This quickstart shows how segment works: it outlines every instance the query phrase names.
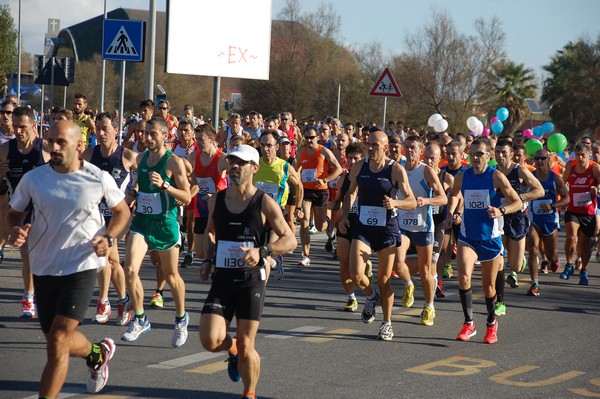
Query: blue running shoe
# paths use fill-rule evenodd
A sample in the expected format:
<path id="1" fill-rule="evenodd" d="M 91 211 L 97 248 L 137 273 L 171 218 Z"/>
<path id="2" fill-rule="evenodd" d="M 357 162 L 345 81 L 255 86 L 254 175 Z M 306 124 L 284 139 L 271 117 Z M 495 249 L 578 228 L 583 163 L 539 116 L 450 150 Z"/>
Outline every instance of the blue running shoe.
<path id="1" fill-rule="evenodd" d="M 574 266 L 571 264 L 566 264 L 563 273 L 560 274 L 560 279 L 567 280 L 571 277 L 570 276 L 574 273 Z"/>
<path id="2" fill-rule="evenodd" d="M 241 376 L 238 369 L 238 356 L 237 352 L 236 355 L 232 355 L 231 352 L 228 352 L 228 360 L 227 358 L 228 366 L 228 373 L 229 377 L 233 382 L 237 382 L 241 381 Z M 234 345 L 237 350 L 237 340 L 238 339 L 234 338 Z"/>
<path id="3" fill-rule="evenodd" d="M 589 285 L 589 275 L 587 271 L 588 270 L 581 270 L 579 275 L 580 279 L 579 281 L 579 285 Z"/>

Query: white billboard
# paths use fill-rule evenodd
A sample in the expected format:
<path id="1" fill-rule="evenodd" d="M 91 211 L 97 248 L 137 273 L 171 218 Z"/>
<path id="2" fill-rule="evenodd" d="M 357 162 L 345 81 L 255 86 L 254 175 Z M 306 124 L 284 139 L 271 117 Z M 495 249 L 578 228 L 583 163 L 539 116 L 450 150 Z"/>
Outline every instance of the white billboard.
<path id="1" fill-rule="evenodd" d="M 269 72 L 271 36 L 271 21 L 272 5 L 270 0 L 167 0 L 167 40 L 166 73 L 269 80 Z"/>

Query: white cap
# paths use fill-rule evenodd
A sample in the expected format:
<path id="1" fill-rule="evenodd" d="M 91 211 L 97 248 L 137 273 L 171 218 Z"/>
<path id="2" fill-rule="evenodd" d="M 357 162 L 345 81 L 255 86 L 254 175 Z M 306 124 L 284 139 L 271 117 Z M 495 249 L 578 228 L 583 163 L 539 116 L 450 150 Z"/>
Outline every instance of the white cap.
<path id="1" fill-rule="evenodd" d="M 259 163 L 259 154 L 257 150 L 253 147 L 245 144 L 241 144 L 233 149 L 231 152 L 227 153 L 227 157 L 233 156 L 248 162 L 251 162 L 258 165 Z"/>

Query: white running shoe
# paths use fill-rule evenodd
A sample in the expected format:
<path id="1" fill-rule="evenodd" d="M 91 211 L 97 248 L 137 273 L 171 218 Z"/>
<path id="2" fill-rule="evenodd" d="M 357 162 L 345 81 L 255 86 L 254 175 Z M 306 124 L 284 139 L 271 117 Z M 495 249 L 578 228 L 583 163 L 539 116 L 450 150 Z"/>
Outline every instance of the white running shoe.
<path id="1" fill-rule="evenodd" d="M 86 385 L 88 393 L 99 393 L 105 386 L 109 377 L 109 371 L 108 364 L 116 350 L 116 346 L 114 342 L 111 338 L 104 338 L 99 344 L 102 349 L 103 362 L 93 368 L 89 367 L 89 377 Z"/>
<path id="2" fill-rule="evenodd" d="M 183 320 L 179 321 L 176 320 L 173 334 L 172 339 L 172 346 L 176 348 L 184 345 L 187 339 L 188 335 L 189 313 L 186 312 Z"/>
<path id="3" fill-rule="evenodd" d="M 131 309 L 131 302 L 129 298 L 130 297 L 128 297 L 126 302 L 117 302 L 118 311 L 117 322 L 118 325 L 123 326 L 127 325 L 131 320 L 132 316 Z"/>
<path id="4" fill-rule="evenodd" d="M 122 335 L 121 339 L 125 341 L 132 342 L 138 340 L 141 334 L 145 333 L 151 330 L 151 325 L 147 316 L 146 315 L 144 323 L 138 317 L 134 317 L 130 322 L 128 330 Z"/>
<path id="5" fill-rule="evenodd" d="M 303 255 L 302 258 L 302 260 L 297 263 L 301 266 L 306 267 L 310 266 L 310 261 L 309 257 Z"/>
<path id="6" fill-rule="evenodd" d="M 99 299 L 97 302 L 96 314 L 94 316 L 94 320 L 99 323 L 106 323 L 109 319 L 110 316 L 112 312 L 111 306 L 109 301 L 103 302 Z"/>

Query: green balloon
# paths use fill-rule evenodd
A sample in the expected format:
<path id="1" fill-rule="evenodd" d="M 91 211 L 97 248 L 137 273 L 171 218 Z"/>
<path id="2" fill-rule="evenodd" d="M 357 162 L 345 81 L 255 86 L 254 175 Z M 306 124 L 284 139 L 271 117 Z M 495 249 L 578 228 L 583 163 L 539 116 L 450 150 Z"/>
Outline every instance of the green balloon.
<path id="1" fill-rule="evenodd" d="M 553 152 L 560 153 L 558 152 L 563 152 L 566 148 L 568 144 L 567 138 L 561 133 L 556 133 L 552 135 L 551 135 L 548 140 L 548 149 Z"/>
<path id="2" fill-rule="evenodd" d="M 544 148 L 542 144 L 539 140 L 535 139 L 529 139 L 525 144 L 525 149 L 527 154 L 530 158 L 534 157 L 535 153 L 539 150 Z"/>

